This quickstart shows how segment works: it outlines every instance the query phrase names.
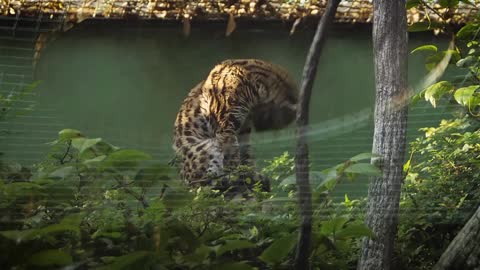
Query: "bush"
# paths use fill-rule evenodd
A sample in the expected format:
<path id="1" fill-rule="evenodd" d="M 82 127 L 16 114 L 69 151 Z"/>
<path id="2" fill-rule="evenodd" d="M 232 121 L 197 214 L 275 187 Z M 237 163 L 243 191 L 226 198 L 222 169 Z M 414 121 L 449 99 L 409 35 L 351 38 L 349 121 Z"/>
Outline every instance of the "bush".
<path id="1" fill-rule="evenodd" d="M 78 130 L 66 129 L 59 132 L 59 138 L 51 143 L 52 149 L 47 158 L 19 177 L 12 176 L 28 169 L 11 168 L 0 175 L 0 267 L 22 269 L 33 268 L 48 269 L 69 266 L 79 269 L 103 268 L 108 269 L 130 269 L 136 267 L 144 269 L 242 269 L 265 268 L 288 269 L 293 259 L 299 221 L 294 185 L 294 176 L 288 176 L 292 171 L 292 160 L 287 153 L 269 162 L 263 172 L 274 179 L 275 186 L 270 193 L 253 187 L 253 196 L 226 198 L 222 192 L 209 187 L 190 189 L 178 180 L 175 168 L 153 162 L 147 153 L 130 149 L 120 149 L 99 138 L 88 138 Z M 314 193 L 318 203 L 315 216 L 312 258 L 314 265 L 327 269 L 347 269 L 353 265 L 356 257 L 352 255 L 352 249 L 361 237 L 371 234 L 363 223 L 340 211 L 322 211 L 330 206 L 329 193 L 344 176 L 352 177 L 362 172 L 371 173 L 377 169 L 359 161 L 369 157 L 360 155 L 327 171 L 315 173 Z M 346 206 L 351 207 L 353 202 L 346 200 Z"/>
<path id="2" fill-rule="evenodd" d="M 398 250 L 402 266 L 398 269 L 431 269 L 434 264 L 451 241 L 480 204 L 480 184 L 478 180 L 480 175 L 480 132 L 478 128 L 478 122 L 468 117 L 451 120 L 443 120 L 438 127 L 424 128 L 425 136 L 417 139 L 411 143 L 410 158 L 404 167 L 408 172 L 403 189 L 401 204 L 400 226 L 398 236 Z"/>

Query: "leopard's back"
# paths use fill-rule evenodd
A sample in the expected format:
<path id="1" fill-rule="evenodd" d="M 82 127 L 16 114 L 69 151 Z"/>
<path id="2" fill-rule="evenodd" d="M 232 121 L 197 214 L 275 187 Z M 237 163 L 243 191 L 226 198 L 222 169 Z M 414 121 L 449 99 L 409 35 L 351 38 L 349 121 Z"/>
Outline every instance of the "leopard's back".
<path id="1" fill-rule="evenodd" d="M 238 60 L 226 60 L 215 66 L 210 72 L 206 79 L 193 88 L 182 104 L 175 122 L 174 139 L 174 148 L 180 157 L 181 165 L 181 177 L 191 183 L 205 178 L 208 173 L 221 174 L 225 164 L 235 165 L 239 162 L 234 157 L 236 152 L 229 152 L 228 149 L 238 146 L 239 135 L 246 135 L 247 140 L 252 127 L 258 130 L 279 129 L 289 124 L 294 120 L 298 93 L 296 85 L 288 73 L 283 68 L 264 61 L 253 59 L 240 59 Z M 227 141 L 227 137 L 234 140 Z"/>
<path id="2" fill-rule="evenodd" d="M 220 102 L 212 104 L 212 110 L 218 112 L 218 115 L 223 115 L 228 108 L 226 102 L 221 102 L 230 98 L 244 104 L 241 106 L 249 108 L 249 115 L 248 119 L 256 130 L 260 131 L 283 128 L 291 123 L 295 118 L 297 102 L 298 102 L 298 89 L 294 80 L 288 72 L 283 68 L 277 65 L 264 61 L 256 59 L 237 59 L 233 60 L 226 60 L 215 66 L 210 73 L 205 82 L 205 88 L 214 99 Z"/>

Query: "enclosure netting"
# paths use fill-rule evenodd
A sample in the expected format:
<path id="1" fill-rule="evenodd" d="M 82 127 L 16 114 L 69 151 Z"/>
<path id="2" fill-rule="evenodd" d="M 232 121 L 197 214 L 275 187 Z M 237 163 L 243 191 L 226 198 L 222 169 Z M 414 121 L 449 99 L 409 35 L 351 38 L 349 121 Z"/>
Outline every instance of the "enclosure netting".
<path id="1" fill-rule="evenodd" d="M 45 48 L 55 37 L 57 33 L 63 33 L 88 18 L 114 21 L 119 19 L 136 20 L 158 20 L 179 21 L 179 32 L 186 20 L 227 20 L 230 15 L 236 19 L 246 18 L 259 21 L 277 20 L 292 23 L 299 18 L 319 17 L 324 11 L 326 1 L 183 1 L 147 1 L 143 0 L 133 1 L 120 0 L 40 1 L 24 1 L 2 0 L 0 5 L 0 93 L 5 96 L 17 92 L 21 92 L 36 80 L 35 70 Z M 55 121 L 55 114 L 38 111 L 34 114 L 23 114 L 19 116 L 20 120 L 14 126 L 7 122 L 1 122 L 2 137 L 15 134 L 15 139 L 3 144 L 0 150 L 5 153 L 23 153 L 23 161 L 30 163 L 35 162 L 35 158 L 29 158 L 29 154 L 38 152 L 37 144 L 47 142 L 56 137 L 56 132 L 65 127 Z M 372 3 L 368 0 L 342 1 L 336 16 L 337 23 L 370 23 L 372 18 Z M 478 3 L 474 4 L 462 4 L 456 9 L 449 11 L 454 23 L 461 24 L 478 13 Z M 413 8 L 408 10 L 409 24 L 439 20 L 436 12 Z M 429 122 L 426 107 L 415 107 L 410 116 L 410 129 L 414 130 Z M 341 120 L 343 126 L 354 130 L 356 125 L 370 121 L 370 111 L 366 111 Z M 312 128 L 312 137 L 330 132 L 330 125 L 334 128 L 338 121 L 333 119 L 332 123 L 323 123 Z M 21 109 L 32 109 L 36 99 L 28 98 L 16 101 Z M 339 141 L 339 146 L 331 149 L 333 154 L 343 150 L 345 145 Z M 355 138 L 371 136 L 371 130 L 355 136 Z M 431 117 L 438 117 L 442 111 L 436 110 Z M 438 11 L 445 12 L 439 5 L 433 7 Z M 34 90 L 24 95 L 37 95 Z M 349 138 L 345 140 L 354 146 L 353 140 Z M 321 156 L 326 157 L 331 153 L 323 152 Z M 31 136 L 22 137 L 27 131 Z M 355 147 L 349 150 L 354 153 Z"/>

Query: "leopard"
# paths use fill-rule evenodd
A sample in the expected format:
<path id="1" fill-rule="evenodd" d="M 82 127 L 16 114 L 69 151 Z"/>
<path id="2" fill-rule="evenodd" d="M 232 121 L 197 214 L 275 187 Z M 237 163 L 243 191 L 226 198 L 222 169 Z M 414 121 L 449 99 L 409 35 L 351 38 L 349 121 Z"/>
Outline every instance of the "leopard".
<path id="1" fill-rule="evenodd" d="M 260 59 L 229 59 L 216 64 L 205 79 L 193 87 L 182 103 L 175 119 L 173 137 L 173 148 L 176 154 L 180 169 L 180 178 L 188 184 L 195 187 L 210 184 L 212 178 L 224 176 L 228 168 L 235 168 L 241 165 L 252 165 L 249 142 L 250 134 L 254 131 L 276 130 L 284 128 L 291 124 L 296 116 L 298 98 L 298 90 L 296 82 L 287 70 L 280 66 Z"/>

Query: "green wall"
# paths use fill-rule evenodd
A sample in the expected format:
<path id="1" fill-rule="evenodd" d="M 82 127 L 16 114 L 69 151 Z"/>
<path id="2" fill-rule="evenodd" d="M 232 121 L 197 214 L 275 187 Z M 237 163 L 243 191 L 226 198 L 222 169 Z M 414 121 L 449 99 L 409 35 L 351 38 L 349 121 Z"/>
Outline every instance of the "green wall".
<path id="1" fill-rule="evenodd" d="M 313 32 L 309 30 L 301 30 L 289 37 L 288 29 L 264 30 L 259 29 L 237 30 L 230 38 L 224 38 L 224 28 L 193 27 L 189 38 L 183 38 L 181 27 L 154 27 L 120 26 L 92 23 L 79 26 L 57 37 L 43 52 L 34 77 L 43 81 L 32 101 L 36 103 L 36 110 L 28 117 L 19 119 L 8 127 L 19 134 L 4 138 L 6 157 L 31 164 L 44 156 L 48 147 L 45 142 L 54 140 L 58 131 L 64 128 L 76 128 L 91 137 L 101 137 L 121 147 L 140 149 L 152 153 L 156 159 L 166 162 L 172 157 L 171 136 L 174 119 L 182 100 L 196 83 L 205 78 L 213 65 L 227 58 L 260 58 L 285 66 L 299 82 L 301 73 Z M 346 159 L 358 153 L 371 150 L 372 136 L 372 119 L 367 117 L 373 111 L 374 95 L 373 57 L 370 31 L 350 29 L 333 30 L 322 55 L 311 103 L 311 120 L 312 124 L 311 151 L 312 161 L 316 169 L 324 168 Z M 284 151 L 293 150 L 293 129 L 288 129 L 280 132 L 257 134 L 252 138 L 256 156 L 259 161 L 279 155 Z M 418 136 L 417 127 L 433 124 L 440 116 L 441 110 L 432 111 L 427 104 L 421 103 L 411 111 L 409 127 L 409 138 Z M 410 83 L 415 84 L 424 76 L 423 55 L 411 55 L 409 61 Z M 443 43 L 434 37 L 411 37 L 411 48 L 426 43 Z M 350 186 L 349 190 L 357 190 L 357 186 Z"/>

